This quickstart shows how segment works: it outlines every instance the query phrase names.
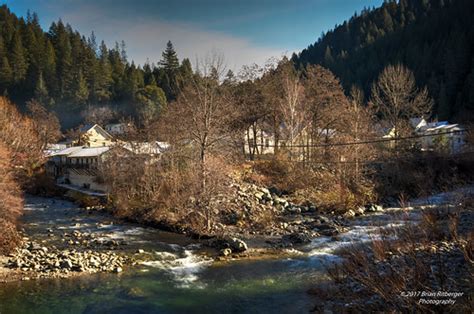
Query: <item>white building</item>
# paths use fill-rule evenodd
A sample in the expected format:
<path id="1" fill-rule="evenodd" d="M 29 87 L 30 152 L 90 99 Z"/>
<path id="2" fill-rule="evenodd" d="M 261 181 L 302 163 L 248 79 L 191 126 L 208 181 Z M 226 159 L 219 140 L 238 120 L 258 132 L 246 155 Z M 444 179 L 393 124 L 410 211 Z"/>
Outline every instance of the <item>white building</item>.
<path id="1" fill-rule="evenodd" d="M 410 118 L 410 124 L 413 129 L 415 135 L 420 136 L 417 140 L 419 148 L 423 151 L 443 151 L 452 154 L 456 154 L 462 151 L 465 144 L 465 136 L 466 130 L 458 124 L 451 124 L 447 121 L 442 121 L 428 122 L 422 118 Z M 382 137 L 388 139 L 395 137 L 394 129 L 392 128 Z"/>

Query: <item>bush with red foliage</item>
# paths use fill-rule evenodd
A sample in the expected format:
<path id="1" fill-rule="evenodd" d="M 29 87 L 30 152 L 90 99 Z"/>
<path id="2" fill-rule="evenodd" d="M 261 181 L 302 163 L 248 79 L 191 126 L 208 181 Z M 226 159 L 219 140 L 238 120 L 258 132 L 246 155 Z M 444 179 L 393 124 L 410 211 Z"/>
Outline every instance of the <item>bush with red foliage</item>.
<path id="1" fill-rule="evenodd" d="M 9 252 L 19 243 L 20 239 L 16 226 L 18 217 L 22 214 L 23 201 L 21 187 L 27 186 L 36 172 L 41 168 L 43 156 L 42 155 L 42 146 L 36 129 L 32 120 L 22 115 L 13 104 L 3 97 L 0 97 L 0 254 Z"/>

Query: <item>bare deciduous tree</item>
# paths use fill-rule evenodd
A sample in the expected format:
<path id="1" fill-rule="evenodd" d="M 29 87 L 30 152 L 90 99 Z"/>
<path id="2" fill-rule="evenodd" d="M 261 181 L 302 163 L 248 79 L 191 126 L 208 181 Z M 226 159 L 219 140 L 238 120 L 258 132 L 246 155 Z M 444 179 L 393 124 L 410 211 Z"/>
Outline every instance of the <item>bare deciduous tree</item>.
<path id="1" fill-rule="evenodd" d="M 0 141 L 6 144 L 9 148 L 11 159 L 16 170 L 16 175 L 18 178 L 24 176 L 31 177 L 35 171 L 40 168 L 44 159 L 42 148 L 42 142 L 34 128 L 34 124 L 32 120 L 20 114 L 16 107 L 5 98 L 1 96 L 0 101 Z"/>
<path id="2" fill-rule="evenodd" d="M 430 112 L 433 102 L 429 95 L 426 87 L 421 89 L 417 88 L 414 73 L 401 64 L 396 65 L 390 65 L 385 68 L 379 76 L 377 81 L 373 83 L 371 93 L 371 102 L 389 125 L 393 129 L 395 138 L 407 133 L 409 129 L 409 118 L 426 117 Z"/>
<path id="3" fill-rule="evenodd" d="M 211 227 L 211 212 L 206 195 L 211 188 L 208 184 L 210 179 L 208 156 L 213 155 L 223 155 L 230 138 L 234 113 L 231 90 L 222 87 L 220 81 L 225 71 L 222 57 L 214 54 L 205 58 L 202 62 L 198 62 L 197 73 L 181 91 L 176 102 L 169 105 L 162 117 L 162 125 L 166 139 L 175 147 L 189 147 L 194 153 L 199 166 L 200 180 L 200 196 L 201 202 L 200 207 L 205 211 L 208 231 Z"/>
<path id="4" fill-rule="evenodd" d="M 331 147 L 318 148 L 314 148 L 313 145 L 318 144 L 323 144 L 327 145 L 339 139 L 347 130 L 347 121 L 349 118 L 347 112 L 349 105 L 348 100 L 339 81 L 332 72 L 318 65 L 314 66 L 307 66 L 305 74 L 305 101 L 310 120 L 311 126 L 309 134 L 307 138 L 307 159 L 312 160 L 326 160 L 330 157 Z"/>
<path id="5" fill-rule="evenodd" d="M 293 65 L 288 61 L 283 61 L 287 62 L 280 65 L 279 76 L 281 87 L 281 97 L 278 103 L 280 112 L 285 125 L 284 131 L 285 131 L 288 144 L 291 148 L 295 143 L 296 137 L 306 125 L 305 124 L 306 113 L 304 109 L 303 92 L 303 85 L 300 78 L 300 74 L 295 70 Z"/>
<path id="6" fill-rule="evenodd" d="M 35 100 L 30 100 L 27 104 L 28 113 L 31 119 L 34 128 L 37 132 L 40 139 L 42 143 L 43 148 L 50 143 L 56 143 L 60 139 L 62 135 L 60 129 L 60 124 L 58 119 L 56 115 L 52 112 L 48 112 L 45 107 Z"/>
<path id="7" fill-rule="evenodd" d="M 99 107 L 93 107 L 89 106 L 88 108 L 81 113 L 84 118 L 85 123 L 88 124 L 97 124 L 103 126 L 111 121 L 116 117 L 116 113 L 109 107 L 105 106 Z"/>

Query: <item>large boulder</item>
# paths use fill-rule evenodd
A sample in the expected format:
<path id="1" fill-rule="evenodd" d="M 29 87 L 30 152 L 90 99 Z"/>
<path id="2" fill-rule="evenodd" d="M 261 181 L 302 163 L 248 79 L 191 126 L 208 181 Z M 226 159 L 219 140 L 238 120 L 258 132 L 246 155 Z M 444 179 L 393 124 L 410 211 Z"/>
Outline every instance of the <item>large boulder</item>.
<path id="1" fill-rule="evenodd" d="M 378 212 L 383 211 L 383 207 L 381 205 L 373 204 L 369 204 L 365 206 L 365 211 L 368 212 Z"/>
<path id="2" fill-rule="evenodd" d="M 248 248 L 247 244 L 243 241 L 237 238 L 229 238 L 228 241 L 230 249 L 234 252 L 243 252 L 247 250 Z"/>
<path id="3" fill-rule="evenodd" d="M 208 245 L 209 245 L 220 250 L 229 249 L 233 252 L 235 253 L 242 252 L 246 251 L 248 249 L 247 244 L 243 241 L 237 238 L 231 237 L 225 237 L 223 238 L 217 238 L 210 241 L 209 241 Z"/>
<path id="4" fill-rule="evenodd" d="M 339 229 L 334 223 L 330 222 L 326 223 L 322 223 L 317 226 L 316 226 L 315 230 L 321 235 L 326 236 L 333 236 L 338 234 L 339 233 Z"/>

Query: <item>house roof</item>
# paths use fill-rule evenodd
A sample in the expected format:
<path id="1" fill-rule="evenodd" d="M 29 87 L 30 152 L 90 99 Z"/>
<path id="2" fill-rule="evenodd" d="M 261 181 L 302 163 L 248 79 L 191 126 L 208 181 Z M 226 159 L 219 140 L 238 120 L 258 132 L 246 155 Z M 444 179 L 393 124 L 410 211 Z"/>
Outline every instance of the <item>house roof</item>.
<path id="1" fill-rule="evenodd" d="M 59 151 L 54 152 L 49 156 L 66 156 L 70 155 L 70 154 L 80 150 L 84 147 L 81 146 L 73 146 L 75 147 L 70 147 L 63 149 Z"/>
<path id="2" fill-rule="evenodd" d="M 122 146 L 126 149 L 134 153 L 139 154 L 160 154 L 164 152 L 171 145 L 167 144 L 169 143 L 156 141 L 151 143 L 145 142 L 138 142 L 126 143 Z"/>
<path id="3" fill-rule="evenodd" d="M 464 130 L 457 124 L 440 124 L 442 125 L 437 125 L 433 127 L 426 129 L 426 132 L 434 132 L 438 131 L 445 132 L 456 131 L 460 131 Z"/>
<path id="4" fill-rule="evenodd" d="M 425 119 L 421 117 L 416 117 L 418 118 L 411 118 L 409 119 L 410 123 L 411 126 L 416 129 L 427 125 L 427 123 Z"/>
<path id="5" fill-rule="evenodd" d="M 68 155 L 68 157 L 72 158 L 93 157 L 97 157 L 110 150 L 111 148 L 108 146 L 104 146 L 102 147 L 83 147 L 82 146 L 80 150 L 75 151 Z"/>
<path id="6" fill-rule="evenodd" d="M 79 129 L 81 133 L 86 133 L 93 129 L 95 129 L 96 132 L 100 134 L 105 138 L 110 140 L 114 137 L 110 134 L 100 126 L 98 124 L 90 125 L 92 124 L 88 124 L 83 126 Z"/>

